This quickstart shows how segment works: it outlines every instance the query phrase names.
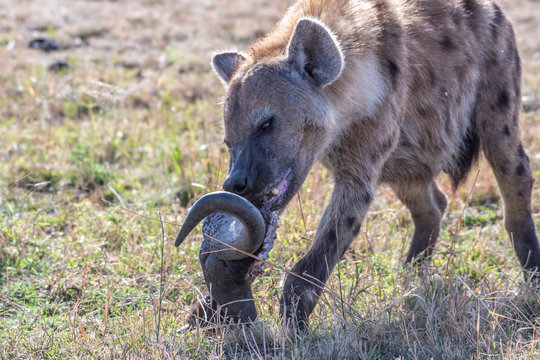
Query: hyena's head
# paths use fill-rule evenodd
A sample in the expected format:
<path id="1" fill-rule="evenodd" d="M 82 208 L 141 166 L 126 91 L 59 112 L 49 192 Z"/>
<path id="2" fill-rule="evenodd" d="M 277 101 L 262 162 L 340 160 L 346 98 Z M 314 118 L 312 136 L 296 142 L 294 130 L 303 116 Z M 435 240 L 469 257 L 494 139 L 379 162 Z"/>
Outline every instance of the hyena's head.
<path id="1" fill-rule="evenodd" d="M 285 50 L 278 56 L 256 58 L 237 52 L 222 52 L 213 57 L 213 67 L 227 88 L 223 107 L 225 138 L 231 157 L 229 174 L 223 186 L 225 190 L 236 193 L 250 200 L 258 206 L 278 210 L 282 209 L 300 188 L 314 161 L 327 145 L 332 136 L 330 123 L 333 111 L 324 89 L 339 77 L 344 65 L 344 59 L 337 40 L 324 25 L 313 19 L 304 18 L 298 21 Z"/>

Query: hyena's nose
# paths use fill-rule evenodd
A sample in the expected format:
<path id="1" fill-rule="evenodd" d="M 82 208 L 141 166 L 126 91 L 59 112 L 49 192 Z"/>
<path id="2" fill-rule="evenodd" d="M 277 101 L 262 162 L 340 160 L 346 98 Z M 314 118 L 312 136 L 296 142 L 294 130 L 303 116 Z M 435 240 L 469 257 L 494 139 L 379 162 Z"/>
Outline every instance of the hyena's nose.
<path id="1" fill-rule="evenodd" d="M 229 174 L 223 185 L 223 190 L 234 193 L 241 196 L 244 196 L 248 194 L 252 191 L 252 186 L 250 186 L 250 182 L 244 173 L 237 172 Z"/>

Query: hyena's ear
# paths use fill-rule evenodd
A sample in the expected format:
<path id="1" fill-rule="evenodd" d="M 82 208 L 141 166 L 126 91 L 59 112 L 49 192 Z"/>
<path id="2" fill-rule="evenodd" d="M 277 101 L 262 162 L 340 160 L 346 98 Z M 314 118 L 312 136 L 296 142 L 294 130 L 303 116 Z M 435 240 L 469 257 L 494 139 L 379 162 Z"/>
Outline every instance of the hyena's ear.
<path id="1" fill-rule="evenodd" d="M 344 66 L 344 61 L 343 54 L 337 39 L 327 27 L 319 21 L 313 18 L 303 18 L 297 22 L 296 26 L 287 48 L 287 60 L 301 72 L 305 72 L 315 82 L 316 86 L 323 87 L 330 84 L 340 76 Z"/>
<path id="2" fill-rule="evenodd" d="M 219 77 L 226 86 L 228 84 L 232 76 L 238 68 L 247 58 L 241 53 L 236 51 L 224 51 L 226 52 L 217 53 L 213 55 L 212 61 L 212 65 L 214 70 Z"/>

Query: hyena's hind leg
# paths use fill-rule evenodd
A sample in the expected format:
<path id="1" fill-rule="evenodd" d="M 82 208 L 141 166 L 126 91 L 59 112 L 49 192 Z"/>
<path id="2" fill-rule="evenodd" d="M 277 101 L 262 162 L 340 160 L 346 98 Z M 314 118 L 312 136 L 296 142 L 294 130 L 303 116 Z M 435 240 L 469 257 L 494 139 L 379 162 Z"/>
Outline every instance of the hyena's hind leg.
<path id="1" fill-rule="evenodd" d="M 430 257 L 439 234 L 441 219 L 447 204 L 446 196 L 439 189 L 433 179 L 421 182 L 417 182 L 391 183 L 390 185 L 397 196 L 406 206 L 410 211 L 415 227 L 411 246 L 407 256 L 407 262 L 415 261 Z"/>
<path id="2" fill-rule="evenodd" d="M 523 148 L 520 138 L 518 121 L 520 106 L 520 70 L 519 57 L 515 49 L 508 49 L 504 58 L 492 62 L 487 71 L 492 74 L 489 80 L 483 88 L 479 90 L 474 120 L 479 138 L 485 155 L 494 172 L 504 203 L 505 226 L 507 230 L 521 264 L 525 269 L 533 271 L 540 271 L 540 249 L 536 234 L 531 208 L 531 198 L 533 179 L 528 158 Z"/>
<path id="3" fill-rule="evenodd" d="M 519 129 L 517 125 L 511 126 L 511 116 L 504 121 L 501 113 L 490 113 L 493 120 L 492 125 L 478 129 L 485 155 L 495 174 L 504 203 L 504 211 L 505 225 L 520 262 L 523 267 L 528 270 L 540 270 L 540 249 L 536 234 L 531 208 L 531 198 L 533 179 L 528 158 L 524 150 L 519 137 Z"/>

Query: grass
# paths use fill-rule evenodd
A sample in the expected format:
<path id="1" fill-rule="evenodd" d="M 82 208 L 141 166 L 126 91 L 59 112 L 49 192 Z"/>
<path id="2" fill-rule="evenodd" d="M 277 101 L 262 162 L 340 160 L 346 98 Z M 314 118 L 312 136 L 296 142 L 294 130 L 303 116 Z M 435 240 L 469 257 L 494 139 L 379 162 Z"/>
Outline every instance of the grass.
<path id="1" fill-rule="evenodd" d="M 264 275 L 253 283 L 260 318 L 253 326 L 237 329 L 223 326 L 211 333 L 183 328 L 189 306 L 205 285 L 196 256 L 202 235 L 195 234 L 177 250 L 171 243 L 189 206 L 204 193 L 219 189 L 227 173 L 228 156 L 221 142 L 219 98 L 223 90 L 208 66 L 211 51 L 221 48 L 245 48 L 254 39 L 269 30 L 290 2 L 262 0 L 219 4 L 166 1 L 101 2 L 83 1 L 71 5 L 52 0 L 45 8 L 36 2 L 0 2 L 10 12 L 0 11 L 0 169 L 0 358 L 142 358 L 191 358 L 451 359 L 474 358 L 535 359 L 540 357 L 540 296 L 524 281 L 503 226 L 501 205 L 493 175 L 484 160 L 465 185 L 451 197 L 434 260 L 418 273 L 402 263 L 414 228 L 410 216 L 387 187 L 381 186 L 361 233 L 333 274 L 311 318 L 311 333 L 304 336 L 286 335 L 279 324 L 278 305 L 284 268 L 289 270 L 309 246 L 332 187 L 327 171 L 316 165 L 299 194 L 280 219 L 279 236 Z M 538 2 L 506 1 L 507 12 L 514 21 L 524 65 L 522 135 L 537 179 L 540 175 L 540 52 Z M 36 35 L 47 35 L 69 45 L 82 38 L 82 45 L 46 54 L 24 47 Z M 71 68 L 58 73 L 46 70 L 50 62 L 65 58 Z M 533 215 L 540 224 L 540 188 L 536 183 L 533 194 Z M 449 180 L 441 176 L 440 185 L 450 196 Z"/>

